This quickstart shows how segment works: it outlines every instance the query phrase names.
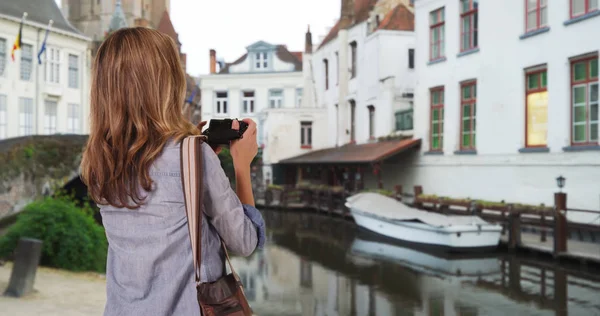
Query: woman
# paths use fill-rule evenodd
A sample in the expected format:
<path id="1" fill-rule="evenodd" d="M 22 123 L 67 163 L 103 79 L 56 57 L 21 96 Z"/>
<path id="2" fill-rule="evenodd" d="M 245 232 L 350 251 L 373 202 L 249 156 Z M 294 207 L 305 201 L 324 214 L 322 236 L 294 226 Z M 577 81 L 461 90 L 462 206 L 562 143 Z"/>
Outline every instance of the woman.
<path id="1" fill-rule="evenodd" d="M 183 137 L 200 134 L 199 129 L 184 119 L 182 115 L 186 84 L 184 73 L 173 40 L 164 34 L 145 28 L 127 28 L 116 31 L 107 38 L 97 52 L 92 71 L 91 104 L 91 132 L 82 158 L 82 175 L 90 195 L 99 206 L 109 245 L 107 264 L 107 300 L 104 315 L 199 315 L 194 278 L 192 255 L 182 189 L 179 146 Z M 247 257 L 258 247 L 264 245 L 264 222 L 259 212 L 255 209 L 250 178 L 250 164 L 257 153 L 256 126 L 252 120 L 245 120 L 249 125 L 242 139 L 232 143 L 230 147 L 235 169 L 237 196 L 231 188 L 215 152 L 206 144 L 202 145 L 204 175 L 201 282 L 213 282 L 224 275 L 224 254 L 220 245 L 220 237 L 231 252 Z"/>

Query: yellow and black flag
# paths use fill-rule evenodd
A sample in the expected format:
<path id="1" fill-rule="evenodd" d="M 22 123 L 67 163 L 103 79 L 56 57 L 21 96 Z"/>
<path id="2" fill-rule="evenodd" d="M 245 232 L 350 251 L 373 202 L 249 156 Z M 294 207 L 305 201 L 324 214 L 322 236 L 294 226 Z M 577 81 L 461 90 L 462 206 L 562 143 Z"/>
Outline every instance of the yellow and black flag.
<path id="1" fill-rule="evenodd" d="M 12 48 L 11 53 L 12 60 L 15 61 L 15 54 L 14 56 L 15 51 L 21 49 L 22 39 L 22 30 L 24 21 L 27 16 L 27 12 L 25 12 L 21 20 L 19 28 L 19 33 L 18 33 Z"/>

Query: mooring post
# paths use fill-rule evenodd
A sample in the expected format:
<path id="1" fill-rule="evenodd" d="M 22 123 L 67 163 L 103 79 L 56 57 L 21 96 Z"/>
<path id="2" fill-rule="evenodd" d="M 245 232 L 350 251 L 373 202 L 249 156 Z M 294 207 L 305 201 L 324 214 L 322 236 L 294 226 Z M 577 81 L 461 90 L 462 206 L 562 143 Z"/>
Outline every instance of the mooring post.
<path id="1" fill-rule="evenodd" d="M 560 192 L 555 194 L 554 198 L 555 202 L 555 212 L 554 217 L 555 221 L 554 230 L 554 254 L 555 256 L 561 253 L 567 252 L 567 233 L 568 235 L 566 214 L 567 210 L 567 197 L 566 193 Z"/>
<path id="2" fill-rule="evenodd" d="M 395 196 L 396 200 L 401 201 L 402 199 L 402 185 L 396 185 L 395 188 Z"/>
<path id="3" fill-rule="evenodd" d="M 10 279 L 9 284 L 4 293 L 4 296 L 21 297 L 32 292 L 37 269 L 41 258 L 42 246 L 42 241 L 40 240 L 29 238 L 21 238 L 17 246 L 15 253 L 14 262 Z"/>
<path id="4" fill-rule="evenodd" d="M 422 208 L 422 203 L 418 200 L 420 195 L 424 194 L 423 193 L 423 189 L 422 186 L 418 185 L 416 186 L 414 186 L 414 203 L 413 203 L 416 208 Z"/>
<path id="5" fill-rule="evenodd" d="M 520 246 L 521 242 L 521 225 L 520 212 L 514 209 L 511 204 L 508 208 L 508 213 L 509 222 L 508 220 L 509 230 L 509 237 L 508 248 L 513 250 Z"/>

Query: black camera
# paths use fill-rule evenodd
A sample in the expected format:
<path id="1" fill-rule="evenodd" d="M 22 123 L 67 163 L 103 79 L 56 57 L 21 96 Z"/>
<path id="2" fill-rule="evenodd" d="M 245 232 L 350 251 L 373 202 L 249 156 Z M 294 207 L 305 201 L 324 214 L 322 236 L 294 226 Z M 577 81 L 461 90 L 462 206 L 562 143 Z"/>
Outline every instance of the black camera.
<path id="1" fill-rule="evenodd" d="M 248 123 L 234 119 L 239 122 L 239 129 L 237 130 L 232 129 L 233 119 L 211 119 L 209 123 L 209 127 L 201 134 L 207 137 L 206 142 L 212 147 L 220 145 L 229 145 L 230 142 L 234 140 L 241 139 L 244 133 L 248 127 Z"/>

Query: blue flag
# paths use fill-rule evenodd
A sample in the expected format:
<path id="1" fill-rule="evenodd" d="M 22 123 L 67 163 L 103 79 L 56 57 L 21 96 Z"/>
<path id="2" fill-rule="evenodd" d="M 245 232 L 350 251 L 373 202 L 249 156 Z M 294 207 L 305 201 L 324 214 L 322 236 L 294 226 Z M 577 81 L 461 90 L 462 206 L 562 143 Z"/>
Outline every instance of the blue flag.
<path id="1" fill-rule="evenodd" d="M 50 28 L 54 21 L 50 20 L 48 26 L 46 30 L 45 36 L 40 49 L 37 56 L 38 58 L 38 62 L 41 66 L 42 62 L 41 57 L 44 52 L 45 52 L 46 48 L 46 44 L 50 29 Z"/>

